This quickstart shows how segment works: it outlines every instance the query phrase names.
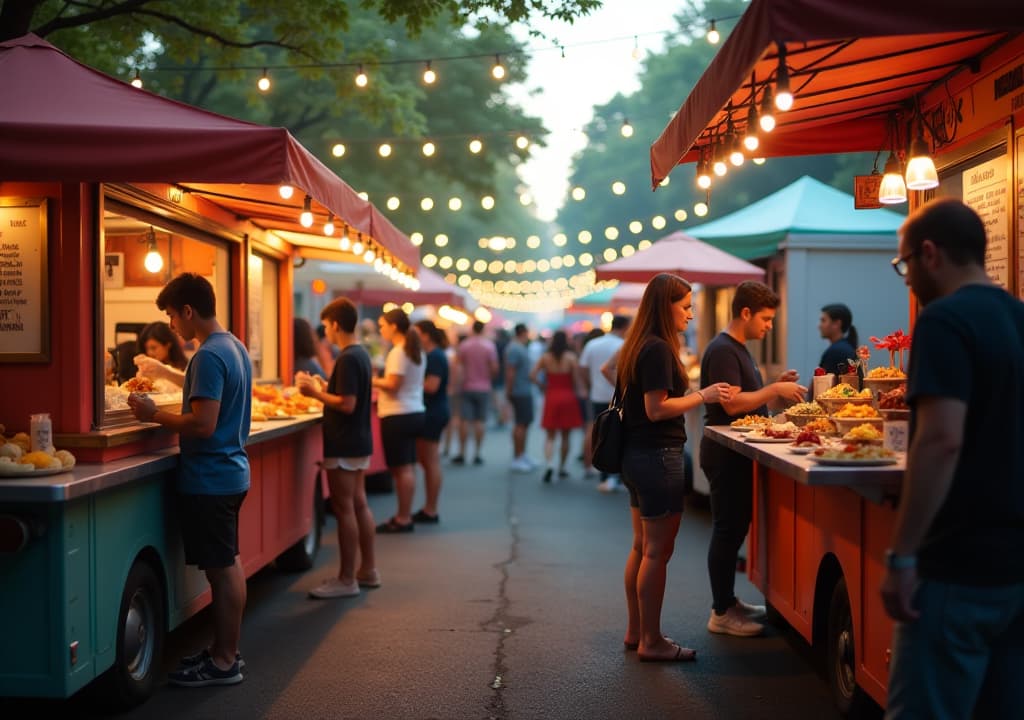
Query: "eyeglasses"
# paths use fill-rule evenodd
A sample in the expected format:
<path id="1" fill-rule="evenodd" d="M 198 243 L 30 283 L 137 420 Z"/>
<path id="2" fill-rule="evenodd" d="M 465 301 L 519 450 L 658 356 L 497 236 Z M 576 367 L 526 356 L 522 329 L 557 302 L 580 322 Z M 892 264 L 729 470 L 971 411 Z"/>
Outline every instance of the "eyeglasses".
<path id="1" fill-rule="evenodd" d="M 908 273 L 909 269 L 908 265 L 908 261 L 919 254 L 921 248 L 919 248 L 903 256 L 899 256 L 891 260 L 891 265 L 898 276 L 905 277 Z"/>

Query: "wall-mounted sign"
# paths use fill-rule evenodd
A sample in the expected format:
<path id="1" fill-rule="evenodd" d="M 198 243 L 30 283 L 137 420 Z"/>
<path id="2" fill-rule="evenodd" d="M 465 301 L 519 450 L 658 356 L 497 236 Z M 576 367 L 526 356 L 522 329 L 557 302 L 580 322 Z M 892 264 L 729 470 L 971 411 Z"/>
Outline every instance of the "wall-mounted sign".
<path id="1" fill-rule="evenodd" d="M 985 268 L 992 280 L 1006 289 L 1010 289 L 1012 280 L 1010 265 L 1008 211 L 1009 202 L 1008 191 L 1008 157 L 1003 155 L 965 169 L 962 173 L 962 183 L 963 201 L 977 212 L 984 225 L 987 238 Z"/>
<path id="2" fill-rule="evenodd" d="M 47 202 L 45 198 L 0 198 L 0 362 L 49 362 L 50 358 L 47 264 L 48 255 Z"/>

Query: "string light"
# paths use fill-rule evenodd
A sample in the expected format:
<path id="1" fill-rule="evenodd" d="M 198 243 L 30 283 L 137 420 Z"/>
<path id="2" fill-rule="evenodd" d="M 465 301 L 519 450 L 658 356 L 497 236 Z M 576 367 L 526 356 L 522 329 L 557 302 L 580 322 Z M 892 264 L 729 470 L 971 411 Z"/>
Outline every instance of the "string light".
<path id="1" fill-rule="evenodd" d="M 436 148 L 435 143 L 428 141 L 423 144 L 422 149 L 423 155 L 427 157 L 431 157 L 435 154 Z"/>
<path id="2" fill-rule="evenodd" d="M 792 108 L 794 100 L 793 96 L 790 90 L 790 84 L 788 70 L 786 63 L 786 54 L 785 45 L 779 44 L 778 64 L 776 76 L 775 97 L 774 102 L 777 109 L 784 112 L 788 111 Z"/>
<path id="3" fill-rule="evenodd" d="M 392 196 L 387 199 L 386 204 L 387 209 L 394 211 L 400 207 L 400 200 L 397 196 Z"/>
<path id="4" fill-rule="evenodd" d="M 706 35 L 707 42 L 713 45 L 717 44 L 720 40 L 720 34 L 717 29 L 715 19 L 712 19 Z"/>
<path id="5" fill-rule="evenodd" d="M 428 197 L 424 197 L 420 202 L 420 206 L 422 210 L 428 212 L 432 210 L 434 206 L 434 202 L 432 198 Z"/>
<path id="6" fill-rule="evenodd" d="M 643 55 L 643 50 L 640 48 L 637 35 L 634 35 L 634 44 L 633 48 L 631 52 L 631 56 L 634 61 L 638 61 L 642 59 Z"/>
<path id="7" fill-rule="evenodd" d="M 271 87 L 271 82 L 268 74 L 265 67 L 261 76 L 257 82 L 257 87 L 261 92 L 265 93 L 269 91 Z"/>
<path id="8" fill-rule="evenodd" d="M 586 195 L 586 191 L 581 186 L 577 186 L 572 189 L 571 194 L 572 199 L 577 201 L 581 201 L 585 199 Z"/>
<path id="9" fill-rule="evenodd" d="M 331 149 L 332 155 L 336 158 L 340 158 L 345 155 L 346 150 L 346 146 L 341 143 L 335 143 Z"/>
<path id="10" fill-rule="evenodd" d="M 709 211 L 709 207 L 706 202 L 701 201 L 694 204 L 694 213 L 699 217 L 703 217 L 707 215 Z"/>
<path id="11" fill-rule="evenodd" d="M 497 80 L 500 80 L 504 78 L 506 73 L 505 69 L 500 60 L 500 55 L 495 55 L 495 61 L 491 71 L 492 77 Z"/>
<path id="12" fill-rule="evenodd" d="M 454 211 L 452 212 L 459 211 L 462 207 L 462 200 L 457 197 L 453 197 L 449 199 L 448 204 L 449 210 Z"/>
<path id="13" fill-rule="evenodd" d="M 312 199 L 310 195 L 306 195 L 303 202 L 303 209 L 300 215 L 299 220 L 300 225 L 305 228 L 310 228 L 313 224 L 313 214 L 311 210 L 311 203 Z"/>
<path id="14" fill-rule="evenodd" d="M 625 138 L 629 138 L 633 136 L 634 132 L 634 128 L 629 121 L 628 118 L 624 118 L 620 131 L 621 135 Z"/>
<path id="15" fill-rule="evenodd" d="M 325 236 L 333 236 L 335 229 L 334 217 L 333 213 L 329 212 L 327 220 L 323 227 L 323 232 Z"/>
<path id="16" fill-rule="evenodd" d="M 430 59 L 426 63 L 424 72 L 422 77 L 424 84 L 428 85 L 432 85 L 436 82 L 437 76 L 436 72 L 432 69 Z"/>
<path id="17" fill-rule="evenodd" d="M 481 207 L 485 210 L 490 210 L 494 208 L 495 204 L 495 199 L 489 195 L 485 195 L 481 200 Z"/>
<path id="18" fill-rule="evenodd" d="M 470 141 L 468 147 L 471 153 L 476 154 L 480 153 L 483 148 L 482 142 L 479 139 L 475 138 Z"/>
<path id="19" fill-rule="evenodd" d="M 765 85 L 760 114 L 759 121 L 760 128 L 765 132 L 772 132 L 776 125 L 776 120 L 774 114 L 774 104 L 773 94 L 770 85 Z"/>
<path id="20" fill-rule="evenodd" d="M 515 143 L 516 147 L 522 150 L 528 149 L 530 143 L 529 139 L 524 135 L 520 135 L 516 138 Z"/>
<path id="21" fill-rule="evenodd" d="M 390 144 L 386 143 L 382 143 L 379 147 L 378 150 L 379 155 L 383 158 L 389 157 L 392 153 L 392 148 Z"/>
<path id="22" fill-rule="evenodd" d="M 616 195 L 622 195 L 626 192 L 626 188 L 625 184 L 621 181 L 614 181 L 611 186 L 612 192 Z"/>
<path id="23" fill-rule="evenodd" d="M 281 185 L 278 189 L 279 195 L 282 199 L 287 200 L 293 196 L 294 192 L 294 188 L 289 185 Z"/>
<path id="24" fill-rule="evenodd" d="M 365 88 L 368 84 L 368 77 L 364 70 L 363 66 L 361 63 L 358 67 L 358 71 L 355 77 L 355 84 L 361 88 Z"/>
<path id="25" fill-rule="evenodd" d="M 134 78 L 129 83 L 136 88 L 142 89 L 143 85 L 143 81 L 140 75 L 139 69 L 136 69 Z"/>

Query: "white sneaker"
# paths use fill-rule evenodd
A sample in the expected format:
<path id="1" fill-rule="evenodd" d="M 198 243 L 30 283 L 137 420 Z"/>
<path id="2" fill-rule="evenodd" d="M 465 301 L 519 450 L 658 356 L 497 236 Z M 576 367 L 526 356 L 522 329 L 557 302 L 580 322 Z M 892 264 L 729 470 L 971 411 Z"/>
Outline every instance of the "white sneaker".
<path id="1" fill-rule="evenodd" d="M 763 625 L 750 619 L 738 606 L 734 605 L 722 615 L 717 614 L 712 609 L 706 629 L 713 633 L 724 634 L 742 637 L 749 637 L 759 635 L 765 630 Z"/>
<path id="2" fill-rule="evenodd" d="M 755 605 L 749 604 L 737 598 L 736 602 L 736 606 L 745 614 L 748 619 L 755 620 L 761 620 L 767 617 L 766 605 Z"/>
<path id="3" fill-rule="evenodd" d="M 348 584 L 343 583 L 337 578 L 331 578 L 309 591 L 310 597 L 321 599 L 356 597 L 360 595 L 360 589 L 358 581 Z"/>
<path id="4" fill-rule="evenodd" d="M 537 470 L 541 464 L 531 459 L 529 456 L 523 455 L 521 459 L 524 465 L 528 467 L 530 471 Z"/>
<path id="5" fill-rule="evenodd" d="M 610 476 L 597 485 L 597 490 L 604 493 L 613 493 L 618 491 L 620 484 L 617 478 L 613 476 Z"/>
<path id="6" fill-rule="evenodd" d="M 532 466 L 525 458 L 521 457 L 515 459 L 511 462 L 509 467 L 512 472 L 523 473 L 528 473 L 534 470 Z"/>

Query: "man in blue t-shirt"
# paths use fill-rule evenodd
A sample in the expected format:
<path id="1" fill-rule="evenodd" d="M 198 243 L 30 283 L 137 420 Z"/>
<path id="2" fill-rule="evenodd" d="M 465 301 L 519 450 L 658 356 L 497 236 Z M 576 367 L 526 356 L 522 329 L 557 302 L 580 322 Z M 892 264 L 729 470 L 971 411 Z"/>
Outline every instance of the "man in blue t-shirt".
<path id="1" fill-rule="evenodd" d="M 887 612 L 895 621 L 886 718 L 962 717 L 995 718 L 1020 717 L 1024 703 L 1024 510 L 1024 305 L 990 280 L 986 270 L 986 229 L 980 217 L 960 200 L 945 198 L 927 203 L 908 217 L 901 229 L 897 257 L 891 262 L 924 307 L 915 322 L 906 396 L 911 409 L 911 434 L 898 511 L 880 593 Z"/>
<path id="2" fill-rule="evenodd" d="M 507 400 L 513 411 L 513 460 L 509 468 L 515 472 L 530 472 L 537 467 L 526 453 L 526 445 L 528 430 L 534 418 L 533 384 L 529 377 L 531 366 L 528 347 L 530 341 L 528 327 L 521 322 L 514 327 L 515 336 L 505 350 L 504 357 L 506 378 L 505 389 Z"/>
<path id="3" fill-rule="evenodd" d="M 252 386 L 252 367 L 246 350 L 239 340 L 223 329 L 216 318 L 214 289 L 206 279 L 194 273 L 182 273 L 167 284 L 157 297 L 156 305 L 167 313 L 171 328 L 186 340 L 197 340 L 200 346 L 186 368 L 181 414 L 159 410 L 149 396 L 133 394 L 127 400 L 137 420 L 157 423 L 179 435 L 180 469 L 178 484 L 179 515 L 186 562 L 204 570 L 211 589 L 212 616 L 215 625 L 213 646 L 182 659 L 180 668 L 169 676 L 170 683 L 190 687 L 235 684 L 242 681 L 239 638 L 246 597 L 246 579 L 238 557 L 238 514 L 250 485 L 250 468 L 245 448 L 250 426 Z"/>
<path id="4" fill-rule="evenodd" d="M 780 301 L 779 296 L 763 283 L 748 281 L 737 286 L 731 306 L 732 318 L 728 326 L 706 347 L 701 364 L 701 388 L 724 382 L 739 389 L 726 403 L 708 403 L 705 407 L 705 426 L 726 425 L 747 414 L 767 415 L 769 403 L 778 407 L 801 401 L 808 390 L 797 383 L 798 373 L 794 370 L 784 371 L 777 382 L 764 386 L 759 368 L 745 345 L 748 341 L 762 340 L 771 329 Z M 758 621 L 766 616 L 765 605 L 747 603 L 735 597 L 735 578 L 738 553 L 748 532 L 753 510 L 752 461 L 704 436 L 700 448 L 700 463 L 709 481 L 713 528 L 708 554 L 708 567 L 713 603 L 707 627 L 710 632 L 743 637 L 757 636 L 763 632 L 764 626 Z"/>

